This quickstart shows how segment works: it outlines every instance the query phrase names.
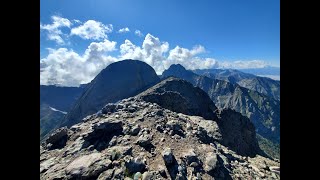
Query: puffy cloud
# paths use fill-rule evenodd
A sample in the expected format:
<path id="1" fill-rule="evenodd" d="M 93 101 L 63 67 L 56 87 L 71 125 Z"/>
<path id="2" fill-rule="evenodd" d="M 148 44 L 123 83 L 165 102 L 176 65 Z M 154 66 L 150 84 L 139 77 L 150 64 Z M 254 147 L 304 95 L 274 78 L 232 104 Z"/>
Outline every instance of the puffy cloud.
<path id="1" fill-rule="evenodd" d="M 203 69 L 214 68 L 218 67 L 218 63 L 215 59 L 211 58 L 200 58 L 195 56 L 197 55 L 205 52 L 205 48 L 199 45 L 194 47 L 191 50 L 177 46 L 169 52 L 168 61 L 165 67 L 166 68 L 167 68 L 172 64 L 179 64 L 183 65 L 186 69 L 192 69 L 190 70 L 197 69 Z"/>
<path id="2" fill-rule="evenodd" d="M 225 62 L 219 62 L 212 58 L 207 58 L 199 57 L 201 54 L 206 52 L 206 49 L 200 45 L 195 46 L 191 49 L 189 49 L 178 46 L 170 50 L 168 42 L 161 41 L 159 38 L 147 33 L 141 46 L 133 44 L 130 40 L 126 39 L 123 44 L 120 45 L 119 54 L 117 57 L 111 57 L 107 52 L 116 51 L 116 42 L 105 39 L 101 42 L 92 42 L 87 48 L 82 55 L 77 53 L 72 50 L 64 48 L 54 49 L 48 49 L 50 54 L 46 57 L 40 60 L 40 84 L 59 84 L 65 86 L 77 86 L 81 84 L 90 82 L 97 74 L 109 64 L 120 60 L 129 59 L 133 59 L 140 60 L 145 62 L 154 68 L 157 74 L 162 74 L 162 72 L 173 64 L 181 64 L 187 69 L 192 69 L 227 68 L 241 69 L 242 68 L 255 68 L 264 67 L 268 64 L 262 60 Z"/>
<path id="3" fill-rule="evenodd" d="M 40 29 L 43 30 L 47 31 L 47 38 L 50 40 L 52 40 L 61 45 L 65 43 L 65 42 L 61 36 L 63 36 L 65 35 L 61 30 L 60 28 L 65 27 L 71 28 L 70 27 L 72 24 L 68 19 L 60 17 L 61 16 L 52 16 L 51 18 L 53 22 L 52 24 L 41 24 L 40 22 Z"/>
<path id="4" fill-rule="evenodd" d="M 122 59 L 136 59 L 144 61 L 155 69 L 155 70 L 159 75 L 164 69 L 164 63 L 162 63 L 166 60 L 165 53 L 168 51 L 169 47 L 169 43 L 167 42 L 162 42 L 158 39 L 160 38 L 155 37 L 150 34 L 147 34 L 143 42 L 142 47 L 137 46 L 132 43 L 131 41 L 127 40 L 125 40 L 124 44 L 120 45 L 120 52 L 121 54 L 119 58 Z"/>
<path id="5" fill-rule="evenodd" d="M 135 32 L 135 36 L 136 35 L 140 37 L 143 37 L 144 36 L 142 32 L 139 30 L 135 30 L 134 34 Z"/>
<path id="6" fill-rule="evenodd" d="M 217 61 L 211 58 L 200 58 L 195 56 L 205 52 L 205 48 L 199 45 L 190 50 L 185 48 L 182 48 L 178 46 L 169 51 L 169 43 L 167 42 L 161 42 L 160 39 L 150 34 L 147 34 L 143 42 L 141 47 L 135 45 L 129 40 L 125 40 L 124 44 L 120 44 L 120 51 L 121 55 L 120 55 L 119 59 L 136 59 L 141 60 L 145 62 L 154 68 L 157 74 L 161 74 L 164 70 L 170 67 L 170 65 L 179 63 L 184 66 L 188 69 L 196 69 L 211 68 L 219 66 L 218 65 Z M 167 55 L 168 50 L 170 55 Z"/>
<path id="7" fill-rule="evenodd" d="M 130 32 L 130 29 L 127 27 L 119 29 L 118 33 L 123 33 Z"/>
<path id="8" fill-rule="evenodd" d="M 47 57 L 40 60 L 40 84 L 46 85 L 51 84 L 58 84 L 64 86 L 78 86 L 81 84 L 90 82 L 97 74 L 109 64 L 117 61 L 117 58 L 111 57 L 105 53 L 116 50 L 116 42 L 107 40 L 106 39 L 102 42 L 94 42 L 90 44 L 83 55 L 80 55 L 72 50 L 69 50 L 65 48 L 53 49 L 49 49 L 49 54 Z"/>
<path id="9" fill-rule="evenodd" d="M 263 68 L 268 66 L 268 65 L 265 61 L 259 60 L 242 61 L 238 60 L 240 61 L 226 62 L 220 62 L 220 66 L 218 67 L 222 68 L 239 69 L 256 68 Z"/>
<path id="10" fill-rule="evenodd" d="M 71 35 L 75 35 L 79 36 L 84 39 L 88 39 L 99 40 L 107 38 L 107 33 L 111 33 L 113 31 L 113 27 L 111 24 L 105 25 L 102 23 L 97 21 L 91 20 L 89 20 L 84 23 L 84 24 L 77 27 L 71 29 Z"/>

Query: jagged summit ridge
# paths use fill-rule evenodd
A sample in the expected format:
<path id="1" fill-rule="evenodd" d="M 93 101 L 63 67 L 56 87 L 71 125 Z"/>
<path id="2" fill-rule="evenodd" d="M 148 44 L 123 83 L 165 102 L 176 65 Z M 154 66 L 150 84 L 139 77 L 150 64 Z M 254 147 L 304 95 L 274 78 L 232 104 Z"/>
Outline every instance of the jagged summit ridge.
<path id="1" fill-rule="evenodd" d="M 61 128 L 54 132 L 40 147 L 40 179 L 123 179 L 136 176 L 145 179 L 184 179 L 191 178 L 214 179 L 261 178 L 279 178 L 278 171 L 272 167 L 278 167 L 279 163 L 263 157 L 257 156 L 252 158 L 240 155 L 223 144 L 224 135 L 217 122 L 212 120 L 206 120 L 198 116 L 191 116 L 171 111 L 162 107 L 155 103 L 146 102 L 139 98 L 135 97 L 120 101 L 116 104 L 109 104 L 104 107 L 101 112 L 87 117 L 80 123 L 76 124 L 69 128 Z"/>
<path id="2" fill-rule="evenodd" d="M 188 82 L 184 80 L 172 77 L 169 77 L 152 87 L 136 96 L 146 101 L 156 103 L 163 107 L 171 110 L 177 112 L 184 113 L 184 114 L 200 116 L 206 119 L 212 119 L 210 120 L 216 119 L 215 110 L 216 112 L 217 108 L 214 104 L 210 99 L 210 98 L 204 91 L 199 88 L 194 86 Z"/>

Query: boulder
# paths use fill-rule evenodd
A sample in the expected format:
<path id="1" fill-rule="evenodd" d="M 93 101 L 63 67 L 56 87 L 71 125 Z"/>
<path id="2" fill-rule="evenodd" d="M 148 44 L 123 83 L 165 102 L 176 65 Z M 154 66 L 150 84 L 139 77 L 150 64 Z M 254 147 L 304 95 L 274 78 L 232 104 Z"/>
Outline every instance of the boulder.
<path id="1" fill-rule="evenodd" d="M 81 156 L 72 161 L 66 168 L 65 170 L 67 175 L 72 178 L 73 177 L 80 177 L 83 179 L 96 177 L 102 172 L 109 168 L 111 164 L 110 160 L 103 157 L 101 153 L 92 153 L 90 154 Z"/>
<path id="2" fill-rule="evenodd" d="M 166 165 L 169 165 L 173 163 L 174 159 L 174 158 L 171 148 L 165 148 L 162 153 L 162 156 L 164 161 Z"/>
<path id="3" fill-rule="evenodd" d="M 204 166 L 204 170 L 207 172 L 211 172 L 215 170 L 217 168 L 218 164 L 217 154 L 216 154 L 212 152 L 209 153 L 208 154 L 207 152 L 205 161 Z"/>
<path id="4" fill-rule="evenodd" d="M 148 134 L 141 134 L 143 135 L 139 136 L 138 140 L 136 142 L 137 144 L 143 147 L 147 147 L 151 145 L 152 136 Z"/>
<path id="5" fill-rule="evenodd" d="M 132 127 L 131 130 L 131 135 L 135 136 L 138 135 L 138 134 L 141 129 L 139 125 L 136 125 Z"/>
<path id="6" fill-rule="evenodd" d="M 58 148 L 59 149 L 64 147 L 67 141 L 68 137 L 68 129 L 67 127 L 63 127 L 56 130 L 51 134 L 50 135 L 46 140 L 47 145 L 48 144 L 52 144 L 49 146 L 47 146 L 49 150 L 50 149 L 54 149 Z"/>
<path id="7" fill-rule="evenodd" d="M 125 166 L 129 174 L 131 174 L 137 172 L 141 172 L 145 171 L 146 165 L 146 161 L 144 157 L 143 156 L 139 156 L 135 158 L 133 158 L 135 159 L 131 158 L 125 162 Z"/>
<path id="8" fill-rule="evenodd" d="M 115 170 L 113 169 L 109 169 L 101 173 L 97 179 L 98 180 L 112 180 L 113 174 Z"/>

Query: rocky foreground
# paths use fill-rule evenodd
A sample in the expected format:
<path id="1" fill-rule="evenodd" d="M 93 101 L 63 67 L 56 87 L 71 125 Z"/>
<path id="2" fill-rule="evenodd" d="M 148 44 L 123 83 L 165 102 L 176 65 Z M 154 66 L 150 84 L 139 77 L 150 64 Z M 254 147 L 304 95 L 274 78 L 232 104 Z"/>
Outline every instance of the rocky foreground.
<path id="1" fill-rule="evenodd" d="M 69 128 L 61 128 L 55 131 L 40 147 L 40 179 L 152 179 L 257 179 L 279 179 L 280 169 L 280 163 L 258 155 L 252 158 L 239 155 L 220 143 L 222 138 L 219 127 L 215 121 L 204 119 L 198 116 L 190 116 L 165 109 L 154 103 L 146 102 L 136 98 L 128 98 L 117 104 L 109 104 L 103 108 L 101 112 L 86 118 L 80 123 Z"/>

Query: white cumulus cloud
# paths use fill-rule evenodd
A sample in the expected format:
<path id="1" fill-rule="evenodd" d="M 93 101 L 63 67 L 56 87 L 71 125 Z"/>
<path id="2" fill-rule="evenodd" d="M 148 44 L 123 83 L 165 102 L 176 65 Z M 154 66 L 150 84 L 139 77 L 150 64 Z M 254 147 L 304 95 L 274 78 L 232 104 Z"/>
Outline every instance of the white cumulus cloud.
<path id="1" fill-rule="evenodd" d="M 70 28 L 70 27 L 72 24 L 68 19 L 60 17 L 61 16 L 52 16 L 51 18 L 53 22 L 51 23 L 53 24 L 44 24 L 40 23 L 40 29 L 43 30 L 47 31 L 47 38 L 54 41 L 58 44 L 63 45 L 65 42 L 62 37 L 63 36 L 65 35 L 61 30 L 62 27 L 66 27 Z"/>
<path id="2" fill-rule="evenodd" d="M 191 50 L 177 46 L 174 49 L 170 50 L 168 58 L 168 63 L 166 66 L 167 69 L 169 65 L 176 64 L 180 64 L 186 68 L 187 69 L 192 69 L 190 70 L 199 69 L 205 69 L 214 68 L 218 67 L 218 63 L 215 59 L 211 58 L 202 58 L 195 56 L 197 55 L 205 52 L 205 48 L 203 46 L 199 45 L 194 47 Z"/>
<path id="3" fill-rule="evenodd" d="M 197 55 L 205 52 L 205 48 L 199 45 L 190 50 L 185 48 L 182 48 L 178 46 L 169 51 L 169 47 L 169 43 L 160 41 L 160 39 L 150 34 L 147 34 L 143 42 L 141 47 L 135 45 L 129 40 L 125 40 L 125 42 L 120 45 L 120 59 L 134 59 L 141 60 L 145 62 L 154 68 L 157 74 L 161 74 L 164 70 L 170 67 L 170 65 L 179 63 L 188 69 L 209 68 L 217 67 L 218 64 L 217 61 L 211 58 L 200 58 L 195 55 Z"/>
<path id="4" fill-rule="evenodd" d="M 202 54 L 206 52 L 206 50 L 202 45 L 197 45 L 190 49 L 178 46 L 177 46 L 172 49 L 169 48 L 169 42 L 161 41 L 159 38 L 148 33 L 145 37 L 141 45 L 137 45 L 127 39 L 119 47 L 119 49 L 116 48 L 117 42 L 108 40 L 106 33 L 112 31 L 112 28 L 108 30 L 107 26 L 95 21 L 90 20 L 78 27 L 71 30 L 74 35 L 78 35 L 85 39 L 99 39 L 103 38 L 103 41 L 90 43 L 85 51 L 81 54 L 70 49 L 65 48 L 53 49 L 48 49 L 50 54 L 46 57 L 40 60 L 40 84 L 46 85 L 53 84 L 59 84 L 63 86 L 78 86 L 81 84 L 90 82 L 99 72 L 111 63 L 121 60 L 130 59 L 140 60 L 145 62 L 154 68 L 157 74 L 161 74 L 164 70 L 169 68 L 173 64 L 180 64 L 186 68 L 191 70 L 198 69 L 223 68 L 243 69 L 244 68 L 257 68 L 264 67 L 268 64 L 263 60 L 241 61 L 227 61 L 219 62 L 213 58 L 203 56 Z M 67 26 L 71 27 L 68 21 L 57 20 L 57 24 L 49 26 L 45 26 L 46 29 L 52 29 L 57 30 L 53 27 Z M 120 55 L 112 56 L 108 52 L 113 51 L 118 51 Z"/>
<path id="5" fill-rule="evenodd" d="M 76 35 L 84 39 L 86 39 L 99 40 L 107 38 L 107 33 L 111 33 L 113 31 L 113 27 L 112 24 L 105 25 L 102 23 L 97 21 L 91 20 L 89 20 L 84 23 L 84 24 L 77 27 L 71 29 L 71 35 Z"/>
<path id="6" fill-rule="evenodd" d="M 122 28 L 118 30 L 118 33 L 123 33 L 130 32 L 130 29 L 127 27 L 123 28 Z"/>
<path id="7" fill-rule="evenodd" d="M 64 48 L 54 49 L 48 49 L 50 54 L 46 57 L 40 60 L 40 84 L 46 85 L 53 84 L 58 84 L 62 86 L 78 86 L 82 84 L 90 82 L 97 74 L 109 64 L 117 61 L 118 59 L 111 56 L 107 55 L 107 51 L 108 52 L 116 50 L 116 42 L 107 40 L 106 39 L 102 42 L 92 42 L 85 51 L 83 55 L 80 55 L 72 50 Z"/>
<path id="8" fill-rule="evenodd" d="M 161 73 L 164 69 L 163 63 L 166 59 L 165 54 L 168 51 L 169 47 L 169 43 L 167 42 L 162 42 L 156 37 L 150 34 L 147 34 L 142 44 L 142 47 L 137 46 L 133 44 L 130 40 L 125 40 L 124 44 L 120 44 L 120 59 L 135 59 L 144 61 L 148 64 L 154 68 L 157 73 Z"/>
<path id="9" fill-rule="evenodd" d="M 139 30 L 135 30 L 134 34 L 135 32 L 135 36 L 136 35 L 140 37 L 143 37 L 144 36 L 142 32 Z"/>

